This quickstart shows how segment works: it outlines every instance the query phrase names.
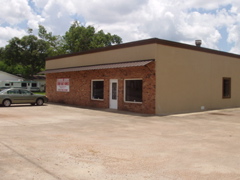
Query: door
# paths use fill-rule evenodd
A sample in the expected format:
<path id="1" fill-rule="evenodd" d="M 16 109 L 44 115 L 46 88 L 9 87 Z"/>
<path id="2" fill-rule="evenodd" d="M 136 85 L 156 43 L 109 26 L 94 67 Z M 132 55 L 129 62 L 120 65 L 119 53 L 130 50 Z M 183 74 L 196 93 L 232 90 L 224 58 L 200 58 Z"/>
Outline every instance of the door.
<path id="1" fill-rule="evenodd" d="M 30 91 L 26 90 L 20 90 L 21 98 L 21 102 L 19 103 L 35 103 L 36 101 L 36 97 L 34 96 L 33 95 Z"/>
<path id="2" fill-rule="evenodd" d="M 110 98 L 109 96 L 110 102 L 110 107 L 108 108 L 113 109 L 118 109 L 118 80 L 116 79 L 111 79 L 110 82 L 110 94 L 109 92 Z"/>
<path id="3" fill-rule="evenodd" d="M 10 89 L 12 90 L 8 90 L 7 93 L 8 97 L 11 99 L 12 103 L 20 103 L 21 101 L 21 95 L 19 90 L 17 89 Z"/>

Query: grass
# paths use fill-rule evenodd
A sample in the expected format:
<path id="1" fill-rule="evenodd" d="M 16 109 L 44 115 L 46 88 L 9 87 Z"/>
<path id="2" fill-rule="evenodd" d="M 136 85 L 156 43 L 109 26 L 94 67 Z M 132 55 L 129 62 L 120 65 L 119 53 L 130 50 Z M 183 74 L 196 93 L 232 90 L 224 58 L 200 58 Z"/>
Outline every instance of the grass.
<path id="1" fill-rule="evenodd" d="M 47 94 L 44 92 L 33 92 L 34 94 L 45 95 Z"/>

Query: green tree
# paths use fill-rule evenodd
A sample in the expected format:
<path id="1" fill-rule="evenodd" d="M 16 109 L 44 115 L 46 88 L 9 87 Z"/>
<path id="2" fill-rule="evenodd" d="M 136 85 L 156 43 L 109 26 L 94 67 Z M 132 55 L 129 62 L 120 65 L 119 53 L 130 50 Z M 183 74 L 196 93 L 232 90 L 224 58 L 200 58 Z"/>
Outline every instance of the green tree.
<path id="1" fill-rule="evenodd" d="M 67 53 L 71 53 L 89 50 L 92 49 L 109 46 L 122 43 L 122 39 L 118 36 L 116 35 L 112 35 L 109 33 L 106 34 L 101 30 L 97 32 L 96 33 L 96 29 L 92 26 L 88 26 L 86 27 L 80 24 L 79 22 L 75 21 L 68 30 L 63 37 L 63 38 L 65 42 L 64 48 Z"/>
<path id="2" fill-rule="evenodd" d="M 75 21 L 70 27 L 64 36 L 54 35 L 50 32 L 48 32 L 44 26 L 40 25 L 38 31 L 38 36 L 33 35 L 33 30 L 28 28 L 28 35 L 21 38 L 16 37 L 12 38 L 4 48 L 0 48 L 0 70 L 8 72 L 14 74 L 20 74 L 26 78 L 31 78 L 37 73 L 44 69 L 45 59 L 50 56 L 54 56 L 69 53 L 79 52 L 102 47 L 110 46 L 115 44 L 119 44 L 123 41 L 119 36 L 108 33 L 106 34 L 101 30 L 97 32 L 93 26 L 82 26 L 79 22 Z"/>
<path id="3" fill-rule="evenodd" d="M 47 32 L 46 28 L 44 26 L 40 25 L 39 24 L 38 35 L 42 40 L 46 41 L 48 46 L 47 45 L 48 51 L 48 56 L 54 56 L 59 55 L 67 53 L 66 52 L 63 47 L 64 46 L 64 42 L 62 36 L 58 35 L 57 36 L 52 34 L 52 32 Z"/>
<path id="4" fill-rule="evenodd" d="M 0 61 L 4 60 L 3 59 L 4 48 L 2 47 L 0 47 Z"/>
<path id="5" fill-rule="evenodd" d="M 11 63 L 9 63 L 7 64 L 4 58 L 5 52 L 5 48 L 0 48 L 0 71 L 9 72 L 7 73 L 15 74 L 17 75 L 22 74 L 23 71 L 22 66 L 14 64 L 15 65 L 11 65 Z"/>
<path id="6" fill-rule="evenodd" d="M 11 74 L 20 75 L 24 74 L 24 70 L 22 66 L 20 65 L 14 65 L 16 66 L 12 65 L 7 65 L 4 61 L 0 61 L 0 71 L 2 71 L 7 72 Z"/>
<path id="7" fill-rule="evenodd" d="M 21 39 L 16 37 L 10 40 L 8 45 L 5 48 L 3 55 L 4 60 L 7 66 L 19 66 L 23 69 L 22 74 L 22 76 L 27 78 L 31 78 L 37 73 L 41 71 L 44 67 L 45 62 L 45 58 L 49 55 L 47 54 L 48 50 L 48 46 L 47 42 L 35 36 L 30 34 L 30 35 L 25 36 Z"/>

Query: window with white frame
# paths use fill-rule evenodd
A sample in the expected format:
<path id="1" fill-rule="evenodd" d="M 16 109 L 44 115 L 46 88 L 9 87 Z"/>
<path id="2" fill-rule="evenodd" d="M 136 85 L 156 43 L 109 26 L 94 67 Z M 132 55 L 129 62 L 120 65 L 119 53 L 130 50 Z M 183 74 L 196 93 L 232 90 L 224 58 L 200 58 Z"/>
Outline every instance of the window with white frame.
<path id="1" fill-rule="evenodd" d="M 140 79 L 128 79 L 126 80 L 125 81 L 125 101 L 128 102 L 142 102 L 142 80 Z"/>
<path id="2" fill-rule="evenodd" d="M 92 99 L 97 100 L 103 100 L 104 98 L 104 80 L 92 80 Z"/>

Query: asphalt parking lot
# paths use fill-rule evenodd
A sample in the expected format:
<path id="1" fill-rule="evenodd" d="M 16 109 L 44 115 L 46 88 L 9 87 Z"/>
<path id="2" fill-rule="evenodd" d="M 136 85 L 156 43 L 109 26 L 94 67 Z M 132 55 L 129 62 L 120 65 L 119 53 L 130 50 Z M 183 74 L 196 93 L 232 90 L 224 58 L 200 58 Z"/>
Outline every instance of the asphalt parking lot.
<path id="1" fill-rule="evenodd" d="M 139 114 L 102 110 L 86 109 L 75 107 L 63 106 L 55 104 L 48 104 L 44 106 L 14 105 L 8 108 L 0 107 L 0 179 L 5 180 L 123 180 L 213 180 L 240 180 L 240 108 L 215 111 L 167 116 L 147 116 Z"/>

